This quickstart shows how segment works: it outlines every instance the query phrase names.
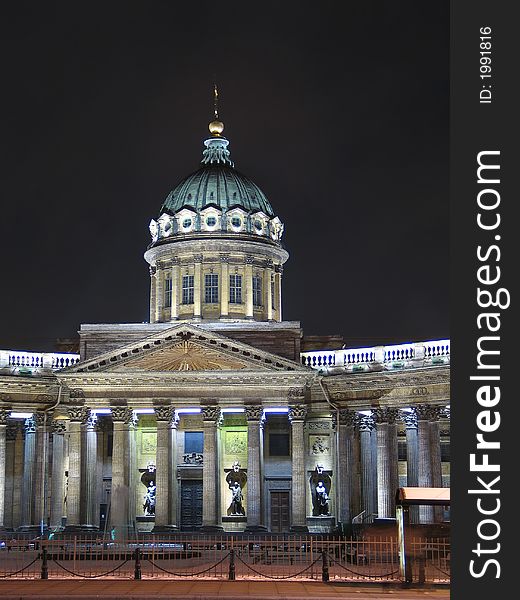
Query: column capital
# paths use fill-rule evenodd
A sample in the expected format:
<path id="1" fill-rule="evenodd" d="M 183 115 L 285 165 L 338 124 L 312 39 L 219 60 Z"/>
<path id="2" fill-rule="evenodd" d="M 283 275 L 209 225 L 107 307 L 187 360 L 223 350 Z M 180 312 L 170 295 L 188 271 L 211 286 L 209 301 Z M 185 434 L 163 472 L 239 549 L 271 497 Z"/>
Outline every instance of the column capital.
<path id="1" fill-rule="evenodd" d="M 341 408 L 343 409 L 339 409 L 339 425 L 354 426 L 356 423 L 358 418 L 356 412 L 352 410 L 345 408 Z"/>
<path id="2" fill-rule="evenodd" d="M 357 426 L 360 432 L 369 432 L 375 429 L 375 422 L 374 418 L 372 414 L 362 414 L 358 413 L 356 421 Z"/>
<path id="3" fill-rule="evenodd" d="M 84 423 L 86 418 L 88 417 L 89 409 L 83 406 L 68 406 L 67 411 L 68 415 L 71 422 L 79 422 Z"/>
<path id="4" fill-rule="evenodd" d="M 36 423 L 34 418 L 30 416 L 30 418 L 25 419 L 24 426 L 24 430 L 26 435 L 28 434 L 35 433 L 36 431 Z"/>
<path id="5" fill-rule="evenodd" d="M 203 417 L 203 422 L 213 422 L 217 423 L 220 419 L 221 415 L 221 410 L 219 406 L 202 406 L 201 409 L 201 413 Z"/>
<path id="6" fill-rule="evenodd" d="M 51 429 L 53 434 L 64 434 L 66 430 L 66 424 L 64 420 L 62 419 L 53 419 L 51 422 Z"/>
<path id="7" fill-rule="evenodd" d="M 166 405 L 161 406 L 155 406 L 154 411 L 156 418 L 157 422 L 167 422 L 171 425 L 175 421 L 176 417 L 175 408 L 172 406 Z"/>
<path id="8" fill-rule="evenodd" d="M 447 406 L 443 408 L 442 411 L 443 416 L 449 420 L 451 420 L 450 406 Z"/>
<path id="9" fill-rule="evenodd" d="M 132 409 L 131 409 L 126 406 L 113 406 L 111 408 L 112 422 L 122 422 L 126 424 L 130 423 L 133 417 L 133 413 Z"/>
<path id="10" fill-rule="evenodd" d="M 172 267 L 179 266 L 180 264 L 180 258 L 177 256 L 173 257 L 172 256 L 171 263 Z"/>
<path id="11" fill-rule="evenodd" d="M 149 269 L 150 276 L 153 277 L 156 275 L 157 269 L 155 266 L 150 266 Z"/>
<path id="12" fill-rule="evenodd" d="M 9 417 L 11 411 L 7 409 L 1 408 L 0 411 L 0 425 L 7 425 L 7 421 Z"/>
<path id="13" fill-rule="evenodd" d="M 248 422 L 254 421 L 258 421 L 258 422 L 262 420 L 263 412 L 263 406 L 259 405 L 252 406 L 246 406 L 245 409 L 246 418 Z"/>
<path id="14" fill-rule="evenodd" d="M 229 263 L 230 259 L 229 254 L 225 253 L 220 253 L 219 258 L 221 263 Z"/>
<path id="15" fill-rule="evenodd" d="M 201 254 L 195 254 L 194 256 L 193 254 L 193 259 L 194 263 L 202 263 L 203 261 L 203 255 Z"/>
<path id="16" fill-rule="evenodd" d="M 303 404 L 290 405 L 289 409 L 288 416 L 291 423 L 300 421 L 300 423 L 304 421 L 308 412 L 307 406 Z"/>
<path id="17" fill-rule="evenodd" d="M 424 404 L 414 406 L 412 410 L 413 410 L 417 417 L 418 421 L 434 421 L 438 420 L 440 412 L 440 407 Z"/>
<path id="18" fill-rule="evenodd" d="M 86 409 L 85 415 L 83 420 L 82 423 L 88 429 L 95 429 L 98 417 L 97 416 L 91 409 Z"/>
<path id="19" fill-rule="evenodd" d="M 381 408 L 372 410 L 373 417 L 376 424 L 395 424 L 399 416 L 399 412 L 398 409 L 392 408 Z"/>
<path id="20" fill-rule="evenodd" d="M 405 429 L 417 429 L 417 422 L 418 420 L 415 411 L 403 410 L 400 414 L 401 421 L 405 424 Z"/>
<path id="21" fill-rule="evenodd" d="M 274 267 L 273 261 L 271 258 L 267 258 L 265 261 L 265 268 L 269 269 L 273 269 Z"/>

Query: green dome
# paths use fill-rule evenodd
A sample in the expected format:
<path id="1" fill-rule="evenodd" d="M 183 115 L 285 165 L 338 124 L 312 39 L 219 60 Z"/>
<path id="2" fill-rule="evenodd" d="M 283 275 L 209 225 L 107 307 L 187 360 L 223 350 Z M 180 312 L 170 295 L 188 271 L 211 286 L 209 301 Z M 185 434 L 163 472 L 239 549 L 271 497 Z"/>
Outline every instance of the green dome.
<path id="1" fill-rule="evenodd" d="M 208 164 L 186 178 L 168 195 L 161 209 L 161 213 L 174 214 L 185 207 L 191 208 L 197 212 L 210 205 L 226 211 L 237 206 L 250 213 L 261 211 L 271 218 L 274 214 L 272 208 L 265 195 L 256 184 L 230 166 L 214 164 Z"/>
<path id="2" fill-rule="evenodd" d="M 206 148 L 203 153 L 202 167 L 187 177 L 175 188 L 168 195 L 161 209 L 161 213 L 174 214 L 183 208 L 190 208 L 198 212 L 208 206 L 214 206 L 224 211 L 238 206 L 250 214 L 261 211 L 270 217 L 274 216 L 273 210 L 265 195 L 256 184 L 236 170 L 227 150 L 228 140 L 218 135 L 205 141 Z"/>

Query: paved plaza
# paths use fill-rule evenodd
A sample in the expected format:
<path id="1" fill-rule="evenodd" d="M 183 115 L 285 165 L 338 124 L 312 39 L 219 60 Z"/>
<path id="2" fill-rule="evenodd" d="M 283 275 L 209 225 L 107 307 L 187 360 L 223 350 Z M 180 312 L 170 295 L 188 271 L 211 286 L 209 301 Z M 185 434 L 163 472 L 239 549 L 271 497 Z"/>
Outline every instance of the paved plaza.
<path id="1" fill-rule="evenodd" d="M 322 598 L 348 600 L 363 598 L 386 598 L 394 600 L 411 600 L 429 598 L 437 600 L 450 599 L 449 587 L 403 589 L 397 586 L 373 585 L 362 585 L 339 583 L 300 582 L 194 581 L 95 581 L 61 580 L 47 581 L 37 580 L 29 581 L 0 581 L 0 598 L 4 600 L 45 599 L 77 598 L 82 600 L 130 598 L 134 600 L 144 600 L 160 598 L 187 598 L 199 600 L 219 600 L 245 598 L 252 600 L 288 599 L 293 600 L 313 600 Z"/>

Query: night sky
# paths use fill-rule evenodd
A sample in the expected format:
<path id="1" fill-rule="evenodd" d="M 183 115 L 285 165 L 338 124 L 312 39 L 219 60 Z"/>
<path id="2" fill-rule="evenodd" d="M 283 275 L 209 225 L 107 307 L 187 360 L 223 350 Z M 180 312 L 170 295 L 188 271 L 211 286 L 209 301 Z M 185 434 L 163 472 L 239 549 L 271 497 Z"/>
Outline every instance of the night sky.
<path id="1" fill-rule="evenodd" d="M 290 254 L 283 279 L 284 319 L 301 321 L 306 334 L 342 334 L 349 346 L 449 337 L 448 284 L 449 258 L 448 148 L 449 2 L 295 2 L 143 2 L 15 2 L 0 6 L 2 78 L 1 193 L 0 247 L 2 260 L 0 323 L 0 349 L 53 350 L 55 338 L 74 338 L 81 323 L 147 322 L 149 310 L 149 274 L 143 254 L 150 241 L 148 227 L 170 190 L 188 174 L 197 169 L 212 112 L 212 85 L 216 75 L 220 93 L 220 114 L 236 168 L 260 186 L 285 225 L 284 245 Z"/>

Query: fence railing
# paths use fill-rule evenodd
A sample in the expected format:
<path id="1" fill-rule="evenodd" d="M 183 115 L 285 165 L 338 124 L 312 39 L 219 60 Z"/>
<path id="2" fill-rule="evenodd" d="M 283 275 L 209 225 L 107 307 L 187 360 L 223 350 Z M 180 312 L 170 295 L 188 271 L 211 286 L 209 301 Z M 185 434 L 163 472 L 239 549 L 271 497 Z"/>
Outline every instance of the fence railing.
<path id="1" fill-rule="evenodd" d="M 31 374 L 43 371 L 55 371 L 72 366 L 80 361 L 80 354 L 66 353 L 56 353 L 34 352 L 11 350 L 0 350 L 0 369 L 6 369 L 15 374 Z"/>
<path id="2" fill-rule="evenodd" d="M 300 356 L 302 364 L 311 368 L 331 373 L 346 371 L 355 373 L 359 372 L 387 370 L 431 366 L 446 364 L 450 363 L 450 339 L 409 343 L 396 345 L 334 350 L 326 350 L 302 352 Z"/>
<path id="3" fill-rule="evenodd" d="M 165 579 L 292 580 L 402 582 L 396 536 L 356 539 L 317 537 L 307 535 L 286 537 L 263 535 L 258 537 L 229 535 L 205 536 L 182 537 L 167 539 L 146 538 L 135 541 L 116 542 L 81 538 L 43 540 L 15 539 L 0 541 L 0 579 L 66 579 L 71 578 L 94 579 Z M 413 581 L 450 583 L 450 545 L 446 540 L 420 538 L 411 540 L 411 555 L 406 558 L 411 565 Z"/>

